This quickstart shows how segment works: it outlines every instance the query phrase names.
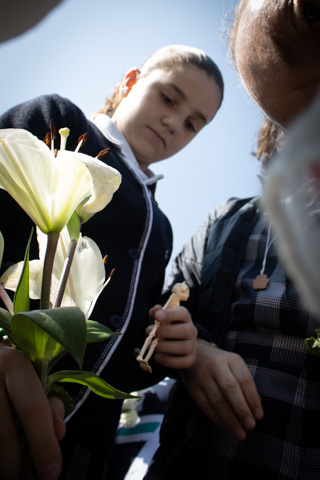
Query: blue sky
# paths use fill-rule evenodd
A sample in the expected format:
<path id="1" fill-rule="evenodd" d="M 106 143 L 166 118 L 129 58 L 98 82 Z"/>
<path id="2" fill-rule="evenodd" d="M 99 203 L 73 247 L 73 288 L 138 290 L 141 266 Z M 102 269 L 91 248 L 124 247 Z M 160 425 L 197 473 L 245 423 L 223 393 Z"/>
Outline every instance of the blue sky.
<path id="1" fill-rule="evenodd" d="M 65 0 L 33 29 L 15 39 L 0 44 L 1 84 L 0 113 L 16 104 L 42 94 L 57 93 L 72 100 L 88 115 L 97 110 L 128 69 L 134 66 L 139 67 L 154 50 L 168 44 L 186 44 L 204 49 L 219 65 L 225 79 L 225 100 L 215 119 L 183 150 L 172 158 L 153 166 L 154 173 L 164 173 L 165 178 L 159 182 L 156 195 L 160 206 L 170 219 L 174 232 L 174 253 L 178 252 L 182 245 L 205 218 L 210 209 L 222 203 L 231 196 L 243 197 L 259 193 L 260 185 L 257 178 L 260 168 L 259 163 L 251 153 L 261 122 L 261 114 L 245 92 L 228 56 L 225 30 L 230 22 L 230 12 L 237 2 L 233 0 L 164 0 L 158 3 L 145 0 L 112 2 L 107 0 Z"/>

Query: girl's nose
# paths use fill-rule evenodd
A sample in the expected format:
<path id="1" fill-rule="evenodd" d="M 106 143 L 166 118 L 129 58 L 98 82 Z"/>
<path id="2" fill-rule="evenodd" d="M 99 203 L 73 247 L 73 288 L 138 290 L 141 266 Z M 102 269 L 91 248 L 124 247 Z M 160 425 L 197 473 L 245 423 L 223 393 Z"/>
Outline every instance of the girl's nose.
<path id="1" fill-rule="evenodd" d="M 162 122 L 168 129 L 171 134 L 177 133 L 181 128 L 181 120 L 179 115 L 176 115 L 173 114 L 169 115 L 165 115 L 167 116 L 163 117 Z"/>

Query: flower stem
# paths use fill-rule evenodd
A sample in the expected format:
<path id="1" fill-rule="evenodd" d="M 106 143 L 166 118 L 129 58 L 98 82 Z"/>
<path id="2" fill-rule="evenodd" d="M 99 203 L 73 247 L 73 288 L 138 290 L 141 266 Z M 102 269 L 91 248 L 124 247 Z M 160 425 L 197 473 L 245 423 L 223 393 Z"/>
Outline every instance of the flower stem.
<path id="1" fill-rule="evenodd" d="M 46 309 L 50 308 L 50 294 L 52 275 L 53 268 L 53 264 L 58 242 L 59 238 L 59 232 L 49 232 L 47 242 L 47 248 L 44 261 L 42 283 L 41 295 L 40 304 L 40 309 Z"/>
<path id="2" fill-rule="evenodd" d="M 38 375 L 44 390 L 47 395 L 48 391 L 48 382 L 49 366 L 49 362 L 45 360 L 41 360 L 37 361 L 33 361 L 34 367 Z"/>
<path id="3" fill-rule="evenodd" d="M 2 285 L 0 285 L 0 297 L 7 309 L 11 316 L 13 316 L 14 312 L 13 307 L 13 303 L 11 299 L 7 293 Z"/>
<path id="4" fill-rule="evenodd" d="M 77 241 L 75 240 L 71 240 L 67 257 L 64 266 L 60 280 L 60 282 L 56 299 L 54 306 L 54 308 L 60 307 L 66 286 L 70 271 L 74 255 L 77 245 Z"/>

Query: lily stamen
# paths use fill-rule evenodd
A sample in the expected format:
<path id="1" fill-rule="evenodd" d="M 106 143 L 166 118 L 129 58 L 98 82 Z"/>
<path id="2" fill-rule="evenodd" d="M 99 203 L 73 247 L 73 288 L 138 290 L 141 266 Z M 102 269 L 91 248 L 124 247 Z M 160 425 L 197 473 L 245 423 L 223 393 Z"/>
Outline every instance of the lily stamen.
<path id="1" fill-rule="evenodd" d="M 70 129 L 66 127 L 62 128 L 61 127 L 59 131 L 60 137 L 60 150 L 66 150 L 67 139 L 69 135 L 70 131 Z"/>
<path id="2" fill-rule="evenodd" d="M 101 159 L 103 158 L 109 153 L 110 149 L 111 148 L 107 148 L 105 149 L 100 151 L 96 157 L 96 158 L 100 160 Z"/>
<path id="3" fill-rule="evenodd" d="M 54 141 L 56 138 L 56 132 L 54 124 L 52 120 L 51 119 L 50 126 L 50 135 L 51 143 L 51 147 L 52 153 L 54 150 Z"/>
<path id="4" fill-rule="evenodd" d="M 50 148 L 51 142 L 51 134 L 49 133 L 47 133 L 43 141 L 44 141 L 44 142 L 48 148 Z"/>
<path id="5" fill-rule="evenodd" d="M 86 142 L 88 138 L 88 133 L 84 133 L 84 134 L 80 136 L 78 140 L 78 144 L 75 150 L 76 153 L 79 152 L 80 148 L 82 148 L 82 147 Z"/>

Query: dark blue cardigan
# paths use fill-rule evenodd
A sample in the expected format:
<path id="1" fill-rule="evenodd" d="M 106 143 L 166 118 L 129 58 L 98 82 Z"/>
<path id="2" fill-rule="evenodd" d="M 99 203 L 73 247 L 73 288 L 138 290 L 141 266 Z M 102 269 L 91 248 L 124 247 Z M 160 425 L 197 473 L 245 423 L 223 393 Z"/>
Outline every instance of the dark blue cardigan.
<path id="1" fill-rule="evenodd" d="M 115 267 L 115 274 L 99 298 L 91 318 L 105 324 L 113 330 L 122 331 L 122 335 L 109 341 L 88 346 L 83 369 L 98 371 L 111 385 L 128 392 L 156 383 L 165 373 L 155 366 L 153 375 L 143 371 L 135 360 L 137 348 L 141 348 L 145 338 L 145 329 L 148 324 L 148 311 L 159 299 L 163 283 L 165 268 L 170 257 L 172 246 L 172 231 L 168 220 L 158 207 L 156 201 L 148 193 L 147 189 L 123 161 L 117 148 L 109 143 L 93 123 L 87 120 L 82 111 L 70 101 L 55 95 L 41 97 L 13 108 L 0 117 L 0 128 L 23 128 L 29 130 L 39 138 L 44 139 L 52 120 L 57 131 L 62 127 L 71 128 L 67 144 L 68 150 L 74 150 L 81 134 L 88 132 L 89 137 L 81 152 L 95 157 L 102 149 L 110 148 L 110 152 L 103 160 L 122 174 L 122 184 L 109 205 L 83 225 L 82 234 L 92 238 L 98 245 L 103 256 L 108 254 L 107 273 Z M 71 465 L 68 477 L 64 471 L 63 478 L 104 478 L 107 456 L 112 444 L 121 408 L 121 402 L 103 399 L 91 393 L 86 400 L 87 391 L 70 386 L 70 391 L 80 402 L 79 407 L 68 421 L 66 438 L 62 443 L 64 450 L 65 466 Z M 5 239 L 4 268 L 23 259 L 32 224 L 30 220 L 5 191 L 0 190 L 0 228 Z M 35 240 L 32 246 L 30 258 L 38 258 L 38 248 Z M 73 368 L 71 359 L 64 359 L 59 368 Z M 59 148 L 58 138 L 55 147 Z"/>

